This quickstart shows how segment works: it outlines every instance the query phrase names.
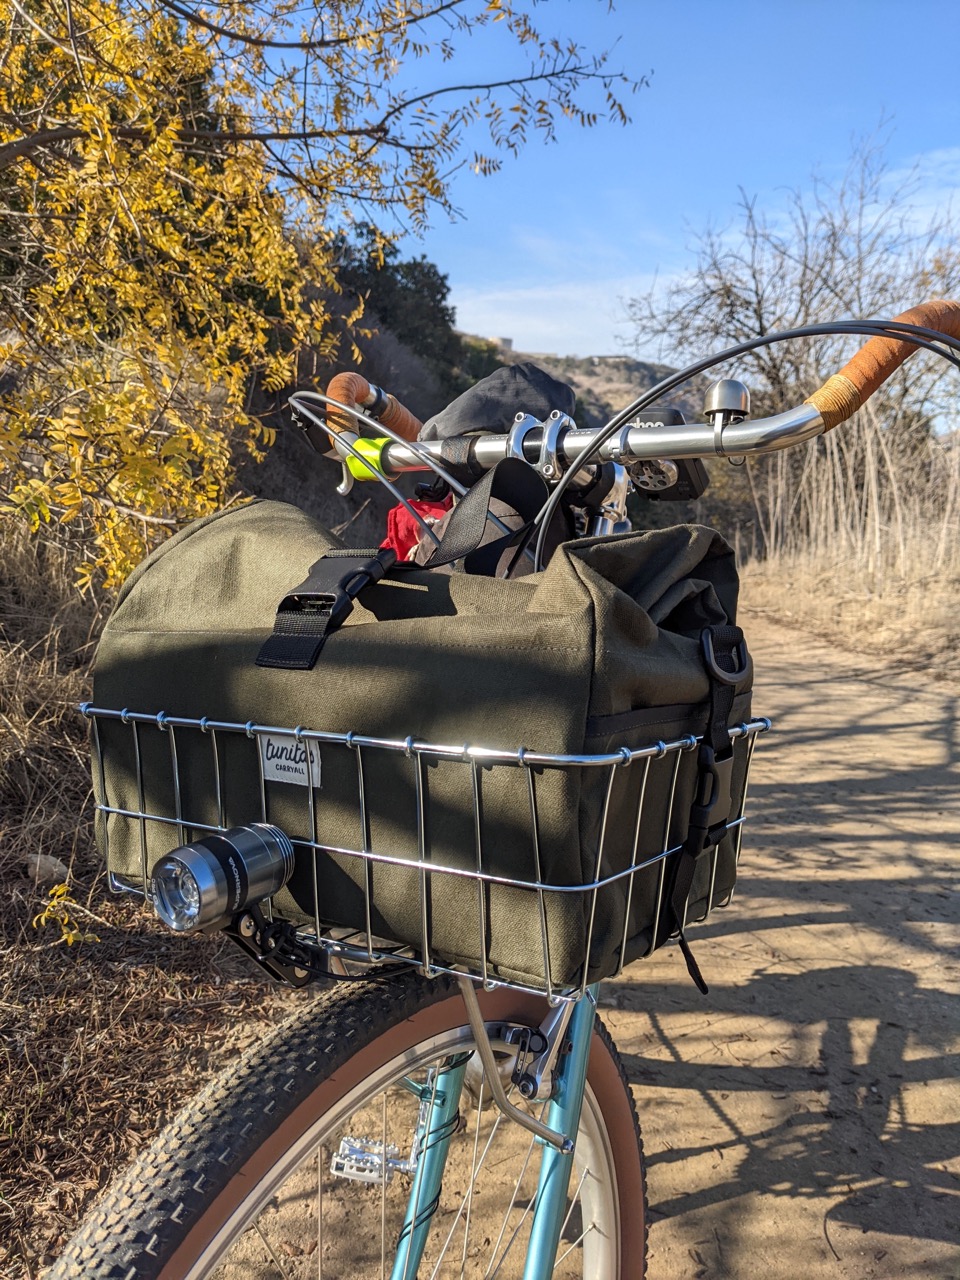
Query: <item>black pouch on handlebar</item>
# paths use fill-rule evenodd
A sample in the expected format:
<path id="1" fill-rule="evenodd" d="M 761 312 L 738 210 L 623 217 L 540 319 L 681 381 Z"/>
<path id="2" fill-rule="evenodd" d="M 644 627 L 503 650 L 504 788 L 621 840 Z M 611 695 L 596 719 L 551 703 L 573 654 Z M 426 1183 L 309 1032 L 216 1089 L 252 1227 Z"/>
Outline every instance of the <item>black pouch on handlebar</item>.
<path id="1" fill-rule="evenodd" d="M 531 415 L 539 420 L 545 420 L 554 409 L 572 417 L 577 397 L 571 387 L 555 378 L 531 362 L 527 361 L 497 369 L 464 392 L 425 424 L 421 434 L 422 440 L 442 440 L 478 433 L 507 434 L 518 413 Z"/>
<path id="2" fill-rule="evenodd" d="M 609 975 L 729 897 L 734 882 L 748 753 L 741 738 L 724 757 L 724 733 L 750 715 L 750 672 L 745 666 L 718 710 L 702 635 L 735 626 L 738 584 L 733 552 L 718 534 L 697 525 L 562 543 L 544 571 L 514 580 L 384 563 L 376 551 L 349 554 L 315 519 L 287 504 L 260 501 L 196 522 L 160 547 L 127 580 L 99 644 L 94 685 L 96 707 L 151 715 L 139 725 L 117 714 L 96 719 L 98 838 L 116 880 L 141 887 L 159 857 L 202 832 L 264 821 L 278 825 L 295 841 L 295 872 L 269 902 L 273 920 L 312 930 L 369 931 L 436 962 L 540 989 Z M 659 750 L 687 735 L 707 735 L 729 809 L 713 809 L 699 750 Z M 297 661 L 266 665 L 284 600 L 300 623 L 280 629 L 294 638 Z M 694 865 L 686 892 L 678 870 L 685 855 Z M 466 746 L 504 753 L 502 758 L 465 753 Z M 652 748 L 631 762 L 629 750 Z"/>

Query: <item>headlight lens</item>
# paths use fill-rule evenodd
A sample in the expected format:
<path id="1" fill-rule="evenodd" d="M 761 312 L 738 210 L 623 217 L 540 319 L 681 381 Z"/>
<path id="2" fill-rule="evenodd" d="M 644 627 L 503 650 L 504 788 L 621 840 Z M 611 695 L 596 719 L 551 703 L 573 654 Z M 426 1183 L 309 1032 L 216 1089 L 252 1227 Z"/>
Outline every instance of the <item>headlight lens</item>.
<path id="1" fill-rule="evenodd" d="M 174 856 L 168 856 L 154 870 L 152 888 L 156 914 L 169 927 L 177 931 L 188 931 L 198 926 L 201 906 L 201 893 L 196 878 L 185 864 Z"/>
<path id="2" fill-rule="evenodd" d="M 178 848 L 158 861 L 153 870 L 151 890 L 154 908 L 160 920 L 174 931 L 185 932 L 217 924 L 224 924 L 247 905 L 271 896 L 290 878 L 294 864 L 294 850 L 291 842 L 283 831 L 271 825 L 256 823 L 209 836 Z"/>

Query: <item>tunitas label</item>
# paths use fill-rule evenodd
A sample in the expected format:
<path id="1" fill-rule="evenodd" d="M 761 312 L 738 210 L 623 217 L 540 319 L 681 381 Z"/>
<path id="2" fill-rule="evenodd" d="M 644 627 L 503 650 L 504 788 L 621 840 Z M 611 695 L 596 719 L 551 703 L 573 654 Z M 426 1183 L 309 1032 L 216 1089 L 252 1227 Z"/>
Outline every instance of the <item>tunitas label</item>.
<path id="1" fill-rule="evenodd" d="M 264 734 L 259 736 L 263 772 L 265 781 L 283 782 L 306 786 L 312 784 L 315 788 L 320 786 L 321 763 L 319 745 L 315 742 L 303 739 L 298 740 L 294 736 Z"/>

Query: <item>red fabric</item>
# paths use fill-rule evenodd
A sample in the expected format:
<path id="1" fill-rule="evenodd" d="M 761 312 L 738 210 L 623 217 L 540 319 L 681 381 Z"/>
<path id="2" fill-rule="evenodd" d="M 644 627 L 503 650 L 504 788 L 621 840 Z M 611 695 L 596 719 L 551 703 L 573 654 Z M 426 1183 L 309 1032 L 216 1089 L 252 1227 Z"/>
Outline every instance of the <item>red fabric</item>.
<path id="1" fill-rule="evenodd" d="M 391 548 L 396 552 L 398 560 L 406 561 L 420 543 L 422 530 L 420 525 L 403 504 L 398 504 L 387 513 L 387 536 L 380 545 Z M 432 524 L 442 519 L 452 507 L 452 496 L 441 502 L 413 500 L 409 504 L 423 519 Z"/>

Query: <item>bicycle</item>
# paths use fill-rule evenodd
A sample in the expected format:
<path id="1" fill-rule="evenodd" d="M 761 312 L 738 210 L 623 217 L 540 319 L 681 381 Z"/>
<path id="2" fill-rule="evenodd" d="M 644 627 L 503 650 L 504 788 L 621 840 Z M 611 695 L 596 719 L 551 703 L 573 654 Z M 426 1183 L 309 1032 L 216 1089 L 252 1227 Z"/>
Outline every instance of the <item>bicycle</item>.
<path id="1" fill-rule="evenodd" d="M 425 924 L 420 947 L 398 947 L 374 934 L 368 881 L 365 926 L 353 931 L 325 928 L 317 899 L 315 927 L 290 931 L 272 920 L 267 872 L 258 899 L 220 920 L 232 938 L 275 975 L 297 986 L 321 975 L 337 982 L 200 1095 L 113 1186 L 49 1275 L 179 1280 L 188 1277 L 379 1275 L 393 1280 L 460 1275 L 643 1277 L 647 1227 L 644 1158 L 636 1110 L 617 1050 L 596 1013 L 598 984 L 588 980 L 592 911 L 577 981 L 557 981 L 546 923 L 552 884 L 511 880 L 471 869 L 413 861 Z M 584 431 L 559 413 L 543 423 L 521 415 L 507 436 L 477 436 L 469 447 L 476 470 L 488 470 L 504 457 L 522 458 L 555 484 L 530 554 L 539 567 L 551 513 L 593 458 L 613 465 L 590 532 L 601 536 L 623 528 L 629 483 L 658 492 L 691 479 L 684 460 L 770 452 L 811 439 L 848 418 L 915 347 L 931 348 L 960 367 L 960 304 L 934 303 L 894 320 L 806 327 L 734 347 L 666 379 L 597 431 Z M 613 780 L 626 768 L 642 773 L 632 861 L 615 875 L 602 876 L 602 829 L 594 878 L 576 888 L 590 902 L 616 878 L 633 887 L 645 872 L 662 899 L 677 775 L 695 736 L 579 759 L 504 751 L 162 716 L 86 705 L 94 739 L 111 722 L 131 729 L 140 770 L 140 733 L 159 728 L 168 736 L 176 779 L 177 740 L 200 734 L 213 752 L 220 823 L 193 823 L 181 812 L 159 816 L 140 806 L 123 812 L 135 822 L 171 822 L 186 834 L 199 828 L 244 847 L 251 879 L 260 874 L 258 841 L 273 848 L 275 866 L 292 856 L 282 832 L 267 825 L 253 835 L 224 832 L 220 794 L 223 744 L 245 738 L 256 743 L 274 733 L 295 744 L 312 806 L 315 747 L 335 747 L 356 759 L 360 826 L 369 833 L 363 762 L 374 750 L 411 761 L 415 775 L 427 759 L 442 759 L 476 776 L 479 768 L 507 767 L 532 780 L 535 770 L 601 769 L 611 778 L 600 826 L 605 829 Z M 706 426 L 639 417 L 692 374 L 769 342 L 827 332 L 864 333 L 872 341 L 803 405 L 768 419 L 748 421 L 743 387 L 726 380 L 708 394 Z M 536 895 L 542 924 L 542 982 L 489 969 L 483 950 L 474 968 L 443 962 L 426 919 L 426 879 L 459 876 L 484 916 L 487 889 L 522 889 Z M 444 444 L 404 438 L 413 428 L 403 409 L 352 374 L 344 399 L 301 392 L 292 403 L 323 436 L 333 427 L 345 483 L 431 468 L 459 488 L 445 465 Z M 203 910 L 204 884 L 192 898 L 181 883 L 153 881 L 144 862 L 141 891 L 174 928 L 182 912 Z M 667 819 L 653 856 L 638 852 L 647 779 L 659 768 L 667 779 Z M 748 719 L 729 732 L 746 759 L 769 721 Z M 397 860 L 374 852 L 368 838 L 348 853 L 372 866 Z M 739 854 L 742 806 L 727 819 Z M 531 825 L 537 843 L 536 787 L 530 780 Z M 379 434 L 373 441 L 356 433 L 360 422 Z M 712 879 L 705 909 L 716 906 Z"/>

